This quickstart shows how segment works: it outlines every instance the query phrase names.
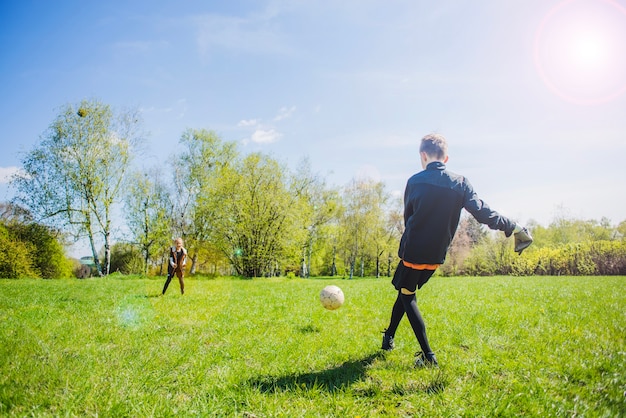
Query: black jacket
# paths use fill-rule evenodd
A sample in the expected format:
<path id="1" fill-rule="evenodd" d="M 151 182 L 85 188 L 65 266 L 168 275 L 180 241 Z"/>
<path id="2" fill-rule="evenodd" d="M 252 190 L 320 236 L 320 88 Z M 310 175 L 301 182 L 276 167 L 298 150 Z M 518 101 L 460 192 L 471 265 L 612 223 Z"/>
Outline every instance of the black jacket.
<path id="1" fill-rule="evenodd" d="M 458 226 L 461 211 L 464 207 L 476 220 L 492 229 L 504 231 L 507 237 L 511 235 L 515 227 L 515 223 L 509 219 L 490 209 L 488 205 L 477 196 L 468 180 L 464 177 L 447 171 L 445 165 L 440 162 L 432 162 L 422 171 L 412 176 L 407 183 L 404 199 L 404 212 L 405 230 L 402 236 L 398 253 L 399 257 L 408 262 L 418 264 L 442 264 L 445 260 L 446 253 Z"/>

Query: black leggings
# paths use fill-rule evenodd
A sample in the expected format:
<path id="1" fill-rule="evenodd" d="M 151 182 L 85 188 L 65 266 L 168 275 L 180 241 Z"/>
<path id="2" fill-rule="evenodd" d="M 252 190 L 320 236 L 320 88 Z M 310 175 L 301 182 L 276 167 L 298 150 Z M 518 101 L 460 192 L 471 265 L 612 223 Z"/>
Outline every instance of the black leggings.
<path id="1" fill-rule="evenodd" d="M 390 323 L 385 333 L 390 336 L 394 336 L 400 321 L 406 312 L 410 324 L 418 341 L 423 353 L 432 353 L 426 333 L 426 328 L 422 317 L 417 306 L 415 294 L 403 294 L 398 290 L 398 296 L 393 306 Z"/>
<path id="2" fill-rule="evenodd" d="M 174 271 L 168 273 L 167 279 L 164 286 L 162 293 L 164 295 L 172 279 L 175 274 L 179 279 L 181 294 L 184 294 L 184 278 L 183 274 L 179 271 L 174 272 Z"/>

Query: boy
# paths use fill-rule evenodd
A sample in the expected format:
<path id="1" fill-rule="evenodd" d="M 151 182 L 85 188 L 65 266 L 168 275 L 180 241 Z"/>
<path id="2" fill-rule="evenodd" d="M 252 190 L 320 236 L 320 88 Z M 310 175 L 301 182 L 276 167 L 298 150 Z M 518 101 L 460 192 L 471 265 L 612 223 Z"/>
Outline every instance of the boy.
<path id="1" fill-rule="evenodd" d="M 389 325 L 384 332 L 382 343 L 382 350 L 390 350 L 394 348 L 394 334 L 405 312 L 422 351 L 417 355 L 415 366 L 420 367 L 438 365 L 435 355 L 430 346 L 426 334 L 425 325 L 417 306 L 415 292 L 423 286 L 444 261 L 449 246 L 457 229 L 462 208 L 464 208 L 481 223 L 492 229 L 504 231 L 506 237 L 515 234 L 515 251 L 520 253 L 532 243 L 532 238 L 526 229 L 494 211 L 478 197 L 465 177 L 447 171 L 445 165 L 448 159 L 446 138 L 438 134 L 431 134 L 422 138 L 419 151 L 423 170 L 410 178 L 407 183 L 404 198 L 404 213 L 405 229 L 401 238 L 398 255 L 401 259 L 391 282 L 399 293 L 393 306 Z"/>
<path id="2" fill-rule="evenodd" d="M 182 238 L 177 238 L 175 241 L 175 247 L 170 247 L 170 252 L 168 268 L 168 275 L 162 293 L 164 295 L 174 275 L 178 277 L 180 285 L 181 294 L 184 294 L 184 268 L 186 264 L 187 251 L 183 246 L 183 242 Z"/>

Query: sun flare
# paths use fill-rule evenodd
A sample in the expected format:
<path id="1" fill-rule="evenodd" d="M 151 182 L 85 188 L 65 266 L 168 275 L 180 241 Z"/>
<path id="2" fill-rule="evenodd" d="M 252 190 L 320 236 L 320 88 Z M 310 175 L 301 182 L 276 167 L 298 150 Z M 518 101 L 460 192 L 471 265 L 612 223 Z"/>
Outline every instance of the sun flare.
<path id="1" fill-rule="evenodd" d="M 577 64 L 578 67 L 600 67 L 608 64 L 608 59 L 610 58 L 606 40 L 600 35 L 596 33 L 585 33 L 572 41 L 571 46 L 571 58 L 572 62 Z"/>
<path id="2" fill-rule="evenodd" d="M 535 40 L 535 65 L 545 84 L 555 93 L 568 101 L 579 104 L 599 104 L 615 99 L 626 92 L 626 9 L 611 0 L 567 0 L 557 5 L 546 15 L 536 33 Z"/>

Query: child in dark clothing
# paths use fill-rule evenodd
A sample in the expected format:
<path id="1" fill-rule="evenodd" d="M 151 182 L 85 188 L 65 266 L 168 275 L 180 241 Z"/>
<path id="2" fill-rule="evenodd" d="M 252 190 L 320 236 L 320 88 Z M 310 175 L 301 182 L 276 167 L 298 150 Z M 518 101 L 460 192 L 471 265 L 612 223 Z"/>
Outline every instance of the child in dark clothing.
<path id="1" fill-rule="evenodd" d="M 392 281 L 398 295 L 392 309 L 390 324 L 383 334 L 382 350 L 390 350 L 394 348 L 394 338 L 397 327 L 405 313 L 422 350 L 418 355 L 415 365 L 419 367 L 438 365 L 435 355 L 429 344 L 423 320 L 417 306 L 415 292 L 425 284 L 444 261 L 447 251 L 457 229 L 462 209 L 466 209 L 476 220 L 492 229 L 503 231 L 507 237 L 515 233 L 515 251 L 520 253 L 532 243 L 532 238 L 527 230 L 493 210 L 477 196 L 468 180 L 464 177 L 447 171 L 445 164 L 448 160 L 447 143 L 443 135 L 431 134 L 422 138 L 420 146 L 421 165 L 424 170 L 414 175 L 408 180 L 404 196 L 404 215 L 405 229 L 401 239 L 398 253 L 400 260 Z"/>
<path id="2" fill-rule="evenodd" d="M 168 268 L 168 275 L 162 293 L 164 295 L 174 275 L 178 277 L 180 286 L 181 294 L 184 294 L 184 268 L 186 264 L 187 252 L 183 246 L 183 242 L 182 238 L 177 238 L 175 241 L 175 247 L 170 247 L 170 252 Z"/>

